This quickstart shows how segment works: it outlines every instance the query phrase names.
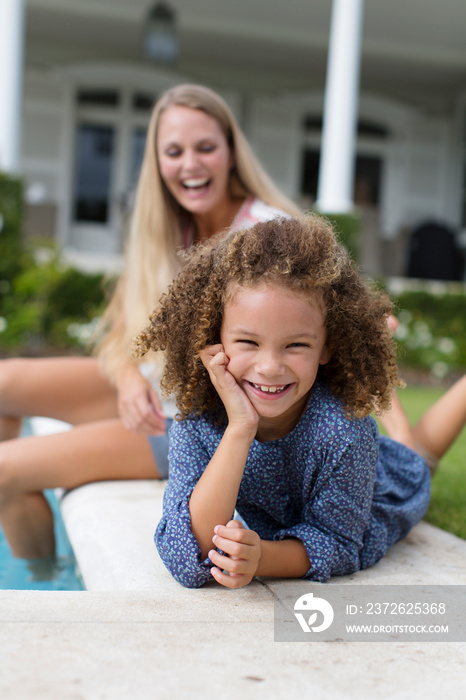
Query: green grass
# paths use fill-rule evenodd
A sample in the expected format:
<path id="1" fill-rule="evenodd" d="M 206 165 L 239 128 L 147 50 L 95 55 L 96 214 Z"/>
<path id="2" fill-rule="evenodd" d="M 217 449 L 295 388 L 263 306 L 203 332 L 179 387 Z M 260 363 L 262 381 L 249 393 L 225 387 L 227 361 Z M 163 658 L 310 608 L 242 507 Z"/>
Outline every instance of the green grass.
<path id="1" fill-rule="evenodd" d="M 440 466 L 432 481 L 432 496 L 430 506 L 426 518 L 428 522 L 460 537 L 466 539 L 466 428 L 461 434 L 441 461 Z M 400 398 L 411 423 L 414 424 L 431 405 L 440 397 L 444 390 L 430 387 L 417 386 L 407 388 L 399 392 Z"/>

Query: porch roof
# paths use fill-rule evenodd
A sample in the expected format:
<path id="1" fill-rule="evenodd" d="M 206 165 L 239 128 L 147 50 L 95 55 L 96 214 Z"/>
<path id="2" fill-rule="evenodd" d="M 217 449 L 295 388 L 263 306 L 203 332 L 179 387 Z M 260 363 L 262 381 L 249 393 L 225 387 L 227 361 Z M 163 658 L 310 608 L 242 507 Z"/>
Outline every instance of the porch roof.
<path id="1" fill-rule="evenodd" d="M 286 4 L 278 0 L 197 0 L 169 0 L 178 17 L 180 52 L 177 70 L 191 80 L 248 91 L 273 92 L 317 90 L 324 88 L 331 7 L 330 0 L 290 0 Z M 453 0 L 396 0 L 365 0 L 361 84 L 362 91 L 382 94 L 435 112 L 448 110 L 456 96 L 466 90 L 466 3 Z M 141 29 L 144 16 L 152 3 L 147 0 L 46 0 L 26 0 L 26 58 L 28 66 L 45 67 L 88 61 L 141 61 Z"/>

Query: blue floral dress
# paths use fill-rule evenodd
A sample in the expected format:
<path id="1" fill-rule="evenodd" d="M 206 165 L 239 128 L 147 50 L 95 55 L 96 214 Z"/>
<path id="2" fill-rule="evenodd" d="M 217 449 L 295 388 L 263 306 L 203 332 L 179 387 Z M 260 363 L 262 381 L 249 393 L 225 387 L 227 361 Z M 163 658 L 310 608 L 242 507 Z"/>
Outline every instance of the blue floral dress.
<path id="1" fill-rule="evenodd" d="M 301 419 L 289 434 L 279 439 L 264 443 L 254 440 L 250 449 L 235 508 L 248 526 L 266 540 L 280 540 L 291 537 L 300 539 L 306 547 L 311 565 L 304 578 L 323 582 L 335 575 L 349 574 L 375 563 L 425 515 L 430 497 L 430 477 L 427 465 L 421 456 L 401 444 L 379 435 L 374 418 L 347 419 L 340 401 L 321 383 L 317 382 Z M 191 493 L 218 446 L 225 428 L 218 425 L 213 414 L 175 422 L 171 428 L 169 453 L 170 473 L 164 497 L 163 515 L 155 534 L 156 546 L 163 561 L 176 580 L 186 587 L 199 587 L 212 578 L 210 571 L 212 564 L 209 559 L 201 560 L 200 548 L 192 532 L 188 505 Z"/>

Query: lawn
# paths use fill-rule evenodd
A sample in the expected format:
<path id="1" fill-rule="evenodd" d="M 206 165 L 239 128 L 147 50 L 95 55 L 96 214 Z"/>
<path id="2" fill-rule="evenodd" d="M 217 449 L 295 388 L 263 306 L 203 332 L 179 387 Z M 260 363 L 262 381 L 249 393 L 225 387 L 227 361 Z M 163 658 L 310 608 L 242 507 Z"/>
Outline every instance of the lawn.
<path id="1" fill-rule="evenodd" d="M 466 539 L 466 429 L 463 429 L 462 433 L 442 460 L 439 468 L 432 481 L 432 497 L 426 520 L 430 523 Z M 418 386 L 412 386 L 400 391 L 400 397 L 406 412 L 412 424 L 423 414 L 428 407 L 434 403 L 444 390 L 430 387 Z"/>

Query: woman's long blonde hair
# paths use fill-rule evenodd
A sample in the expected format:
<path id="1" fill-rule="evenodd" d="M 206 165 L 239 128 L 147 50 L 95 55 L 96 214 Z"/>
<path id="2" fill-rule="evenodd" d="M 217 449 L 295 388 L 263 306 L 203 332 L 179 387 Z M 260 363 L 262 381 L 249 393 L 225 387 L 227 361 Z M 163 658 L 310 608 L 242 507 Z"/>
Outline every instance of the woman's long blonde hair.
<path id="1" fill-rule="evenodd" d="M 201 85 L 183 84 L 167 90 L 155 104 L 148 128 L 144 156 L 137 189 L 126 252 L 126 266 L 103 318 L 99 331 L 101 340 L 97 343 L 96 348 L 107 375 L 114 380 L 117 369 L 128 362 L 131 339 L 146 322 L 150 312 L 172 280 L 177 270 L 177 251 L 182 245 L 182 227 L 188 224 L 190 216 L 176 201 L 169 192 L 161 179 L 156 148 L 158 127 L 161 114 L 172 106 L 181 106 L 201 110 L 218 122 L 234 155 L 234 165 L 231 171 L 229 185 L 232 197 L 256 196 L 266 203 L 292 215 L 299 214 L 299 208 L 276 187 L 256 158 L 227 104 L 213 91 Z"/>

